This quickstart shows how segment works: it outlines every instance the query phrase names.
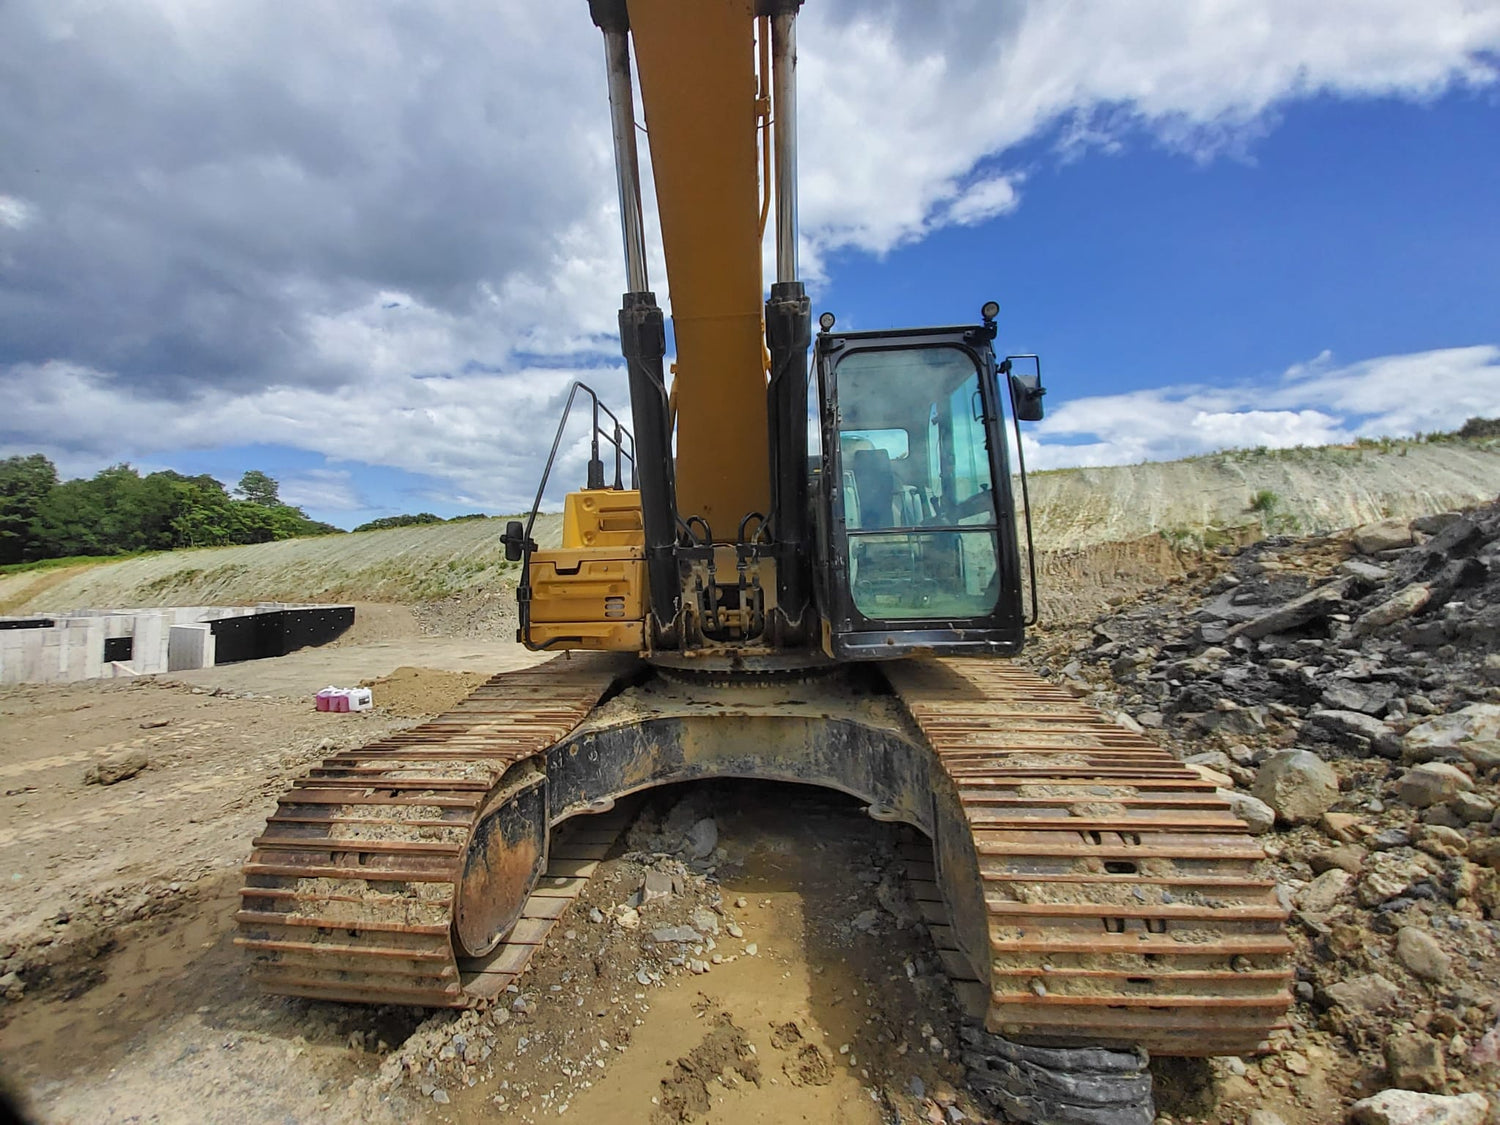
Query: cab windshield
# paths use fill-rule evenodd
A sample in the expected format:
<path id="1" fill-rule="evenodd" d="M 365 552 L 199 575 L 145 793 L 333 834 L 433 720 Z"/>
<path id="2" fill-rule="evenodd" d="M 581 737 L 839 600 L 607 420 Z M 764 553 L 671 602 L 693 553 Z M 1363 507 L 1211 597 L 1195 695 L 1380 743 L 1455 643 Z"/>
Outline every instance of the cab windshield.
<path id="1" fill-rule="evenodd" d="M 858 611 L 872 620 L 989 617 L 998 602 L 997 520 L 978 368 L 969 353 L 952 345 L 851 352 L 836 367 L 840 459 L 851 595 Z"/>

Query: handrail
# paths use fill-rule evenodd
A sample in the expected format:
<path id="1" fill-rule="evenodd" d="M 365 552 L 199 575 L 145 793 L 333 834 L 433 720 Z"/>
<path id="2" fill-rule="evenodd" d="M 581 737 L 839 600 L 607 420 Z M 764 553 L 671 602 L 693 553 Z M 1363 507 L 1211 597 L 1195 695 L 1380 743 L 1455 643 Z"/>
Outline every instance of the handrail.
<path id="1" fill-rule="evenodd" d="M 1036 565 L 1028 482 L 1025 465 L 1024 451 L 1015 404 L 1015 385 L 1010 380 L 1007 373 L 1006 381 L 1011 405 L 1011 415 L 1016 442 L 1016 449 L 1022 488 L 1030 585 L 1031 615 L 1024 623 L 1027 627 L 1036 625 L 1039 620 L 1039 598 L 1037 584 Z M 1038 381 L 1040 381 L 1040 357 L 1034 354 L 1007 356 L 1007 361 L 1011 359 L 1031 359 L 1035 362 Z"/>
<path id="2" fill-rule="evenodd" d="M 532 531 L 558 451 L 578 393 L 582 390 L 592 401 L 592 428 L 588 488 L 604 488 L 602 462 L 599 456 L 601 435 L 614 446 L 615 474 L 614 489 L 623 489 L 623 462 L 628 459 L 631 469 L 631 488 L 638 487 L 634 437 L 613 412 L 603 405 L 595 391 L 580 381 L 574 381 L 568 395 L 525 529 L 525 540 L 529 557 Z M 613 433 L 604 431 L 599 424 L 601 411 L 613 422 Z M 629 439 L 629 451 L 622 445 L 622 439 Z"/>

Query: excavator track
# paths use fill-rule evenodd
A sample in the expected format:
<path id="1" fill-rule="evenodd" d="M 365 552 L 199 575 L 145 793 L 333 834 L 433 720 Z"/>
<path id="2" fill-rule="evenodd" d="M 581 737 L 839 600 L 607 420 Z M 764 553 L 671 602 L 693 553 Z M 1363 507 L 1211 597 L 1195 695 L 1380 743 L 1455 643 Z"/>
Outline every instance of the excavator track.
<path id="1" fill-rule="evenodd" d="M 1255 867 L 1264 853 L 1212 786 L 1144 737 L 1116 725 L 1069 693 L 1006 661 L 947 659 L 892 663 L 885 674 L 955 788 L 972 839 L 987 917 L 989 981 L 976 981 L 976 951 L 961 952 L 948 912 L 959 873 L 942 871 L 942 854 L 908 854 L 909 876 L 945 963 L 971 1010 L 982 1008 L 989 1031 L 1032 1042 L 1144 1047 L 1155 1054 L 1197 1056 L 1248 1053 L 1281 1025 L 1291 1002 L 1287 912 Z"/>
<path id="2" fill-rule="evenodd" d="M 1038 1047 L 1142 1048 L 1159 1055 L 1251 1053 L 1280 1025 L 1291 1003 L 1287 912 L 1256 868 L 1264 853 L 1214 788 L 1157 746 L 1012 663 L 979 659 L 907 660 L 883 665 L 874 679 L 847 670 L 784 680 L 757 677 L 737 687 L 654 673 L 635 662 L 596 653 L 497 676 L 452 711 L 428 723 L 325 760 L 284 795 L 246 865 L 237 941 L 251 953 L 257 977 L 273 992 L 326 999 L 441 1007 L 482 1006 L 516 978 L 623 826 L 613 800 L 656 785 L 715 777 L 760 777 L 828 786 L 861 796 L 874 816 L 914 824 L 934 842 L 906 856 L 913 890 L 958 993 L 990 1033 Z"/>
<path id="3" fill-rule="evenodd" d="M 586 716 L 619 675 L 621 661 L 605 656 L 581 655 L 495 676 L 447 714 L 358 749 L 340 752 L 314 768 L 282 797 L 245 866 L 236 942 L 250 953 L 255 977 L 270 992 L 320 999 L 433 1007 L 471 1007 L 490 1001 L 512 982 L 583 887 L 623 825 L 623 813 L 609 811 L 566 824 L 538 858 L 518 916 L 500 944 L 480 958 L 465 958 L 454 923 L 477 827 L 494 793 L 514 767 L 548 749 Z"/>

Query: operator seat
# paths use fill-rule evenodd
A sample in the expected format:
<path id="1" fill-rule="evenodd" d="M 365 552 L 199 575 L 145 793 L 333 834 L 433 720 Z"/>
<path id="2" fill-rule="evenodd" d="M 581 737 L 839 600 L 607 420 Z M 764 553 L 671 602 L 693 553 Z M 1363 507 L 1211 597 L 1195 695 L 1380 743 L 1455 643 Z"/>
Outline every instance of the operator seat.
<path id="1" fill-rule="evenodd" d="M 895 479 L 888 452 L 882 448 L 856 449 L 853 454 L 852 466 L 859 497 L 859 526 L 863 528 L 885 528 L 893 526 L 894 518 Z"/>

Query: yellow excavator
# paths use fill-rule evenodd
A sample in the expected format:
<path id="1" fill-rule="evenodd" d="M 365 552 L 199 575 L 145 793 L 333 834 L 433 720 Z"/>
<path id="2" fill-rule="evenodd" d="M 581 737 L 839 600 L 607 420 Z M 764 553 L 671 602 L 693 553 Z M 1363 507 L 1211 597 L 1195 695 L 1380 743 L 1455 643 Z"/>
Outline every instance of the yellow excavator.
<path id="1" fill-rule="evenodd" d="M 530 518 L 507 525 L 506 555 L 520 564 L 519 641 L 553 660 L 494 678 L 458 707 L 428 723 L 323 761 L 281 798 L 246 866 L 238 939 L 270 992 L 324 999 L 437 1007 L 483 1006 L 513 982 L 617 836 L 619 798 L 663 784 L 710 778 L 762 778 L 828 787 L 858 797 L 872 817 L 914 826 L 932 845 L 908 862 L 910 885 L 959 996 L 975 1017 L 965 1058 L 973 1085 L 1009 1116 L 1024 1121 L 1124 1125 L 1152 1120 L 1148 1056 L 1249 1053 L 1283 1022 L 1291 1000 L 1286 911 L 1255 867 L 1263 852 L 1212 786 L 1162 750 L 1011 663 L 1036 615 L 1035 573 L 1024 573 L 1007 431 L 1043 413 L 1037 357 L 996 356 L 998 306 L 986 303 L 976 324 L 841 332 L 824 312 L 816 338 L 797 262 L 796 0 L 589 0 L 604 41 L 627 280 L 618 324 L 631 395 L 629 428 L 582 384 L 570 396 Z M 565 496 L 561 547 L 543 550 L 531 536 L 573 405 L 587 403 L 593 428 L 585 487 Z M 675 362 L 667 369 L 667 321 L 649 285 L 636 136 L 632 46 L 650 151 L 671 299 Z M 775 281 L 764 296 L 761 245 L 774 213 Z"/>

